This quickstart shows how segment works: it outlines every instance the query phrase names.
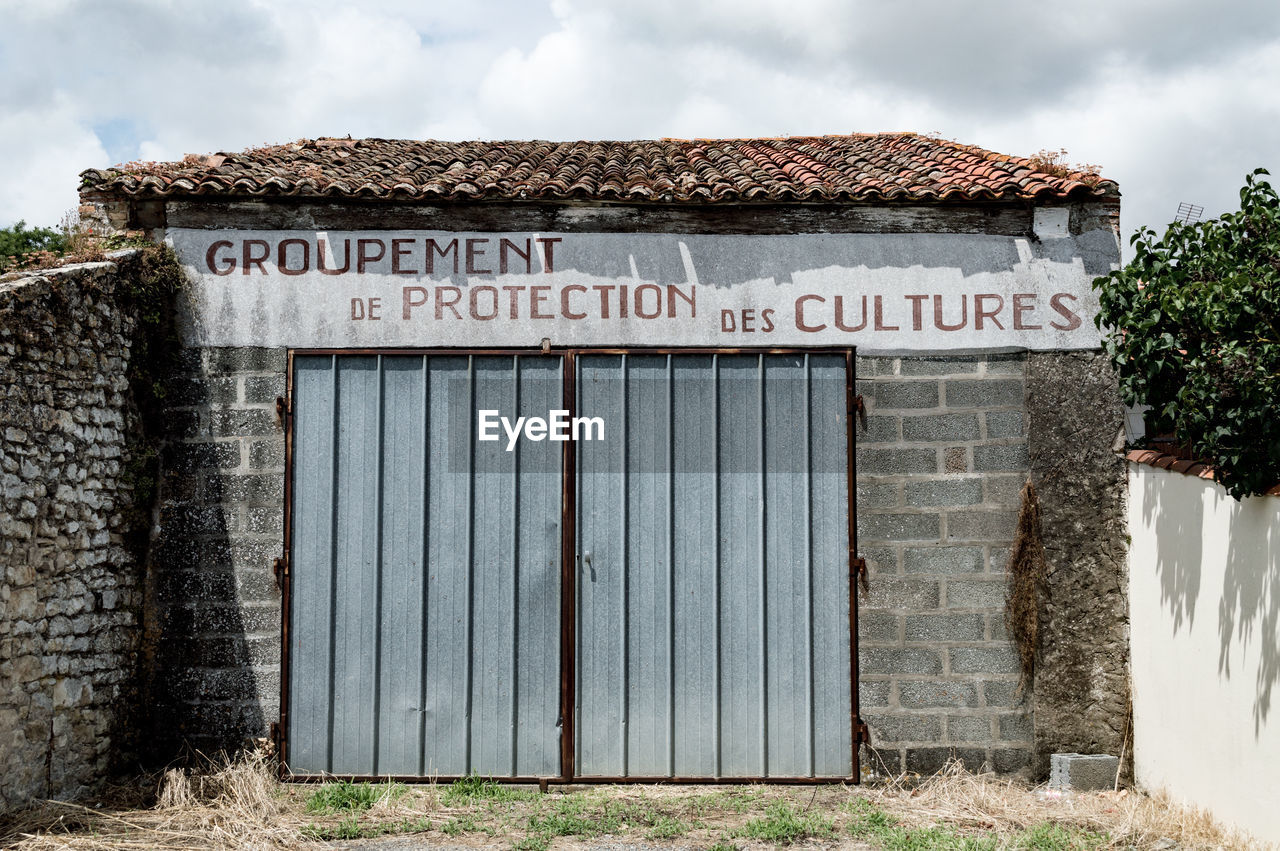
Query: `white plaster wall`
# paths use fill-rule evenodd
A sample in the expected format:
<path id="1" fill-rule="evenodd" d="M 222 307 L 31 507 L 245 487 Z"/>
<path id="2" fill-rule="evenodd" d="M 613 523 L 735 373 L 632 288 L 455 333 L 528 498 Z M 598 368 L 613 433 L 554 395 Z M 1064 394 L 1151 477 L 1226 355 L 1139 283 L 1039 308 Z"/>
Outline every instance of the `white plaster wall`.
<path id="1" fill-rule="evenodd" d="M 1239 827 L 1264 840 L 1280 843 L 1280 706 L 1276 705 L 1280 662 L 1280 496 L 1262 496 L 1238 502 L 1212 481 L 1130 462 L 1129 469 L 1130 589 L 1135 771 L 1139 784 L 1148 790 L 1165 789 L 1175 798 L 1210 811 L 1220 820 Z"/>

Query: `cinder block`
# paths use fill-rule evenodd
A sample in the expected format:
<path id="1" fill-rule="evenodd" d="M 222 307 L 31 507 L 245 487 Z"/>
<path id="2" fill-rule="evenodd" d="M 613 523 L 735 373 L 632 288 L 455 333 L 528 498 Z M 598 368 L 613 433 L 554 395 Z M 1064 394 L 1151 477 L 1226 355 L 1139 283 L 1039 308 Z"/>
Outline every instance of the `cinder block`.
<path id="1" fill-rule="evenodd" d="M 904 552 L 904 564 L 906 573 L 951 574 L 981 573 L 983 567 L 983 552 L 981 547 L 953 546 L 938 546 L 936 547 L 908 547 Z"/>
<path id="2" fill-rule="evenodd" d="M 907 642 L 976 642 L 985 640 L 985 623 L 982 615 L 974 614 L 946 615 L 942 614 L 906 616 L 905 638 Z"/>
<path id="3" fill-rule="evenodd" d="M 942 732 L 941 717 L 934 715 L 917 715 L 895 714 L 889 715 L 870 714 L 863 716 L 871 729 L 872 742 L 893 742 L 922 741 L 927 742 L 940 741 Z"/>
<path id="4" fill-rule="evenodd" d="M 904 441 L 929 442 L 958 441 L 975 441 L 981 439 L 980 429 L 977 414 L 938 414 L 931 415 L 903 417 L 902 424 Z"/>
<path id="5" fill-rule="evenodd" d="M 857 516 L 859 540 L 878 541 L 937 540 L 940 536 L 940 516 L 934 513 L 896 513 L 874 514 L 867 513 Z"/>
<path id="6" fill-rule="evenodd" d="M 899 634 L 898 625 L 899 619 L 897 615 L 884 612 L 866 611 L 860 614 L 858 619 L 859 637 L 860 641 L 883 643 L 897 643 Z"/>
<path id="7" fill-rule="evenodd" d="M 946 406 L 951 407 L 970 407 L 977 408 L 1000 407 L 1018 407 L 1024 404 L 1024 384 L 1021 380 L 999 379 L 975 379 L 973 380 L 947 380 L 946 385 Z"/>
<path id="8" fill-rule="evenodd" d="M 856 453 L 856 460 L 859 475 L 899 475 L 917 473 L 937 473 L 937 453 L 936 449 L 867 449 L 859 448 Z"/>
<path id="9" fill-rule="evenodd" d="M 865 428 L 859 425 L 856 439 L 859 445 L 885 443 L 898 443 L 900 439 L 899 417 L 888 415 L 868 415 Z"/>
<path id="10" fill-rule="evenodd" d="M 891 482 L 859 482 L 856 491 L 856 501 L 858 509 L 865 509 L 897 507 L 899 503 L 899 483 Z"/>
<path id="11" fill-rule="evenodd" d="M 863 605 L 868 608 L 881 609 L 904 609 L 915 612 L 923 610 L 939 608 L 940 598 L 940 582 L 925 578 L 902 578 L 894 576 L 873 575 L 870 579 L 870 592 L 865 596 Z"/>
<path id="12" fill-rule="evenodd" d="M 283 373 L 275 375 L 267 376 L 254 376 L 245 378 L 245 403 L 267 403 L 274 402 L 276 398 L 285 395 L 285 379 Z"/>
<path id="13" fill-rule="evenodd" d="M 860 649 L 859 655 L 859 667 L 861 672 L 867 674 L 901 674 L 936 675 L 942 673 L 942 661 L 938 652 L 927 648 L 891 648 L 872 647 Z"/>
<path id="14" fill-rule="evenodd" d="M 973 449 L 974 466 L 976 471 L 1019 471 L 1027 469 L 1029 465 L 1029 457 L 1026 444 L 1019 443 L 1011 445 L 999 445 L 977 446 Z"/>
<path id="15" fill-rule="evenodd" d="M 951 358 L 902 358 L 900 364 L 900 374 L 904 376 L 942 376 L 956 374 L 976 374 L 981 361 L 980 357 L 955 357 Z"/>
<path id="16" fill-rule="evenodd" d="M 951 659 L 951 669 L 953 673 L 994 674 L 1017 673 L 1019 669 L 1019 660 L 1017 655 L 1009 645 L 1001 648 L 951 648 L 949 651 Z"/>
<path id="17" fill-rule="evenodd" d="M 912 708 L 959 707 L 976 705 L 975 686 L 971 683 L 937 680 L 899 680 L 898 685 L 899 702 L 903 707 Z"/>
<path id="18" fill-rule="evenodd" d="M 1013 539 L 1017 523 L 1017 511 L 1010 509 L 987 511 L 983 510 L 957 511 L 948 514 L 948 538 L 958 540 L 979 540 L 1008 541 Z"/>
<path id="19" fill-rule="evenodd" d="M 1114 788 L 1119 765 L 1117 757 L 1109 755 L 1088 755 L 1076 753 L 1058 753 L 1051 756 L 1049 788 L 1077 791 L 1092 791 Z"/>
<path id="20" fill-rule="evenodd" d="M 863 709 L 877 707 L 887 707 L 889 703 L 890 682 L 886 680 L 864 680 L 859 680 L 858 695 L 860 705 Z"/>
<path id="21" fill-rule="evenodd" d="M 905 488 L 905 502 L 909 507 L 930 507 L 972 505 L 983 501 L 983 482 L 978 478 L 967 479 L 946 479 L 918 482 L 908 482 Z"/>
<path id="22" fill-rule="evenodd" d="M 874 409 L 909 409 L 936 408 L 939 403 L 939 382 L 925 381 L 876 381 L 869 394 L 874 400 Z"/>
<path id="23" fill-rule="evenodd" d="M 1020 437 L 1024 436 L 1024 422 L 1025 414 L 1021 411 L 990 411 L 985 413 L 987 437 L 993 439 Z"/>
<path id="24" fill-rule="evenodd" d="M 989 716 L 957 716 L 948 716 L 947 726 L 949 741 L 954 742 L 965 742 L 988 743 L 992 740 L 991 723 Z"/>

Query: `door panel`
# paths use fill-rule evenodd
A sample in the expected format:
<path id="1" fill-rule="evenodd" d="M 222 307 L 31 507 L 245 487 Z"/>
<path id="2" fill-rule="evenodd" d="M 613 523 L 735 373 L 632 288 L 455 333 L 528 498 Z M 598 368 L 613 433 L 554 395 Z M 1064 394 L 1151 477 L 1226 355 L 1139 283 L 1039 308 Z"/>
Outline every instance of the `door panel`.
<path id="1" fill-rule="evenodd" d="M 550 356 L 296 356 L 295 360 L 289 706 L 289 765 L 295 773 L 430 775 L 554 776 L 559 774 L 559 627 L 561 473 L 559 444 L 521 441 L 508 453 L 505 441 L 477 442 L 473 410 L 491 407 L 506 416 L 544 414 L 562 398 L 561 359 Z"/>
<path id="2" fill-rule="evenodd" d="M 577 414 L 605 418 L 607 440 L 577 444 L 577 667 L 576 774 L 585 777 L 844 777 L 852 775 L 845 362 L 843 355 L 583 355 L 578 357 Z"/>

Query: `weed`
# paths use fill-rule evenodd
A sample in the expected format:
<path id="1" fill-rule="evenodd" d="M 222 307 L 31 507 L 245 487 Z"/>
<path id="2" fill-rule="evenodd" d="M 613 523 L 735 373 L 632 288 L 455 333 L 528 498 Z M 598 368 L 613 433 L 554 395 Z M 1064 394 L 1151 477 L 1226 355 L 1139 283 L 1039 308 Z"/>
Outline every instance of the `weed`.
<path id="1" fill-rule="evenodd" d="M 1023 831 L 1013 838 L 1008 847 L 1020 851 L 1093 851 L 1106 845 L 1108 841 L 1108 836 L 1081 830 L 1073 830 L 1062 825 L 1045 822 Z"/>
<path id="2" fill-rule="evenodd" d="M 550 845 L 551 837 L 545 834 L 539 833 L 527 836 L 514 844 L 515 851 L 548 851 Z"/>
<path id="3" fill-rule="evenodd" d="M 512 788 L 511 786 L 495 782 L 490 778 L 483 778 L 477 775 L 472 775 L 454 781 L 444 792 L 443 801 L 446 805 L 452 806 L 463 805 L 477 801 L 509 802 L 535 800 L 541 795 L 537 792 Z"/>
<path id="4" fill-rule="evenodd" d="M 647 835 L 651 839 L 672 839 L 683 835 L 690 829 L 689 825 L 671 816 L 661 815 L 653 821 Z"/>
<path id="5" fill-rule="evenodd" d="M 310 795 L 306 804 L 306 811 L 310 813 L 325 814 L 367 810 L 384 797 L 389 800 L 395 800 L 407 793 L 407 788 L 402 784 L 389 782 L 385 784 L 352 783 L 345 780 L 323 784 Z"/>
<path id="6" fill-rule="evenodd" d="M 775 801 L 766 807 L 766 814 L 762 817 L 749 820 L 744 826 L 738 835 L 773 843 L 789 844 L 798 840 L 813 837 L 824 838 L 834 836 L 834 826 L 831 820 L 815 813 L 799 812 L 787 801 Z"/>
<path id="7" fill-rule="evenodd" d="M 721 841 L 713 844 L 706 851 L 741 851 L 740 847 L 731 843 Z"/>
<path id="8" fill-rule="evenodd" d="M 588 812 L 587 803 L 583 798 L 565 796 L 564 800 L 558 802 L 551 813 L 543 815 L 532 815 L 529 819 L 529 829 L 535 832 L 544 833 L 550 836 L 592 836 L 616 832 L 621 828 L 622 819 L 617 811 L 610 811 L 607 807 L 599 813 Z"/>
<path id="9" fill-rule="evenodd" d="M 480 832 L 490 835 L 496 834 L 496 829 L 489 825 L 480 823 L 474 815 L 469 814 L 455 817 L 441 826 L 441 830 L 449 836 L 459 836 L 465 833 L 473 833 Z"/>
<path id="10" fill-rule="evenodd" d="M 391 834 L 420 833 L 430 830 L 431 824 L 425 817 L 414 821 L 407 819 L 393 823 L 361 824 L 357 815 L 353 813 L 335 826 L 323 826 L 312 823 L 301 828 L 303 837 L 322 841 L 345 840 L 371 838 Z"/>

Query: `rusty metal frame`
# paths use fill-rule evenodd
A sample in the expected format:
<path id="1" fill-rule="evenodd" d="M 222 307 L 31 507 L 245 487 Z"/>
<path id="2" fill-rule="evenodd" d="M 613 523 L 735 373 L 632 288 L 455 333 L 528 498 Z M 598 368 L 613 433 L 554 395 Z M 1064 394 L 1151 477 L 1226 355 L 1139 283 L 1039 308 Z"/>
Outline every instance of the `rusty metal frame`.
<path id="1" fill-rule="evenodd" d="M 865 738 L 865 724 L 861 721 L 858 676 L 858 565 L 862 562 L 857 555 L 855 430 L 857 426 L 855 348 L 844 346 L 796 347 L 720 347 L 608 346 L 542 347 L 446 348 L 336 348 L 288 349 L 283 417 L 285 437 L 284 525 L 283 534 L 285 569 L 281 589 L 281 695 L 280 718 L 275 737 L 278 775 L 282 780 L 306 783 L 341 779 L 350 781 L 449 782 L 464 778 L 457 776 L 292 774 L 288 767 L 289 717 L 289 644 L 294 454 L 293 384 L 295 356 L 331 355 L 482 356 L 556 356 L 562 360 L 563 402 L 571 417 L 577 413 L 576 362 L 580 354 L 684 354 L 697 355 L 770 354 L 841 354 L 845 358 L 849 600 L 851 765 L 853 776 L 805 777 L 771 777 L 765 776 L 701 777 L 579 776 L 575 773 L 576 717 L 576 500 L 576 453 L 568 441 L 562 451 L 562 533 L 560 639 L 560 776 L 525 776 L 492 778 L 499 783 L 537 785 L 544 790 L 550 785 L 627 783 L 732 785 L 763 783 L 778 785 L 819 785 L 837 783 L 860 783 L 860 747 Z"/>

